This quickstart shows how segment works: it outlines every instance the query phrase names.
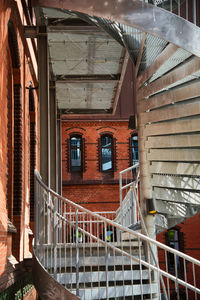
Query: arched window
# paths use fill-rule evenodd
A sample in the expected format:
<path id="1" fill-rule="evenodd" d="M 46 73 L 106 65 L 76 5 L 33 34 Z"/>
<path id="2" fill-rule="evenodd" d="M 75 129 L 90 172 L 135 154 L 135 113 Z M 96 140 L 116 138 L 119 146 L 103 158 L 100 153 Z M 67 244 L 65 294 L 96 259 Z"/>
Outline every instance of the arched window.
<path id="1" fill-rule="evenodd" d="M 131 166 L 139 162 L 138 147 L 138 135 L 136 134 L 132 134 L 132 135 L 130 139 L 130 164 Z"/>
<path id="2" fill-rule="evenodd" d="M 101 162 L 102 166 L 101 167 L 102 171 L 108 171 L 113 169 L 113 141 L 112 136 L 108 135 L 102 135 L 101 138 Z"/>
<path id="3" fill-rule="evenodd" d="M 67 172 L 73 174 L 73 178 L 77 177 L 78 173 L 81 177 L 81 173 L 86 171 L 85 160 L 85 138 L 83 138 L 81 133 L 72 133 L 69 138 L 66 139 L 66 168 Z"/>
<path id="4" fill-rule="evenodd" d="M 81 136 L 75 135 L 70 137 L 70 166 L 71 172 L 81 172 L 82 170 L 82 138 Z"/>

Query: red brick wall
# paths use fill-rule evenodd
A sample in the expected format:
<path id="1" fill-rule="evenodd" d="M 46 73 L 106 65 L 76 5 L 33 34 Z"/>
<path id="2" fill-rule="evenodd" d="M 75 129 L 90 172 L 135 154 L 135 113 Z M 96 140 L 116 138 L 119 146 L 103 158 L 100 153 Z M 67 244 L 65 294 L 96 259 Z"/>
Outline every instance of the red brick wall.
<path id="1" fill-rule="evenodd" d="M 0 134 L 0 184 L 1 184 L 0 191 L 0 254 L 1 252 L 0 259 L 0 275 L 5 272 L 5 268 L 7 256 L 7 205 L 6 207 L 7 199 L 7 92 L 8 94 L 7 87 L 7 78 L 8 74 L 7 65 L 7 56 L 6 45 L 7 33 L 5 29 L 5 21 L 7 20 L 7 16 L 2 12 L 4 12 L 3 1 L 1 1 L 0 4 L 0 50 L 1 48 L 0 55 L 0 80 L 1 84 L 0 93 L 0 125 L 1 129 Z M 4 88 L 1 87 L 4 85 Z"/>
<path id="2" fill-rule="evenodd" d="M 80 185 L 64 186 L 63 189 L 63 196 L 72 201 L 90 210 L 98 212 L 103 211 L 115 211 L 119 206 L 119 186 L 117 185 L 110 185 L 103 184 L 99 185 Z"/>
<path id="3" fill-rule="evenodd" d="M 77 132 L 81 133 L 83 138 L 85 138 L 86 166 L 86 170 L 83 174 L 83 180 L 102 180 L 102 173 L 98 171 L 98 140 L 103 132 L 110 132 L 116 140 L 116 151 L 117 169 L 114 173 L 114 179 L 118 180 L 119 172 L 125 168 L 129 167 L 129 137 L 131 136 L 132 130 L 128 129 L 128 121 L 121 122 L 113 121 L 108 122 L 100 121 L 93 121 L 81 122 L 75 121 L 73 122 L 62 122 L 62 176 L 63 181 L 66 181 L 70 180 L 70 175 L 67 171 L 66 150 L 67 152 L 66 144 L 66 140 L 70 138 L 70 134 Z"/>
<path id="4" fill-rule="evenodd" d="M 119 121 L 73 121 L 69 122 L 62 122 L 62 168 L 63 190 L 63 195 L 68 198 L 68 199 L 80 204 L 89 209 L 95 211 L 110 211 L 115 210 L 119 205 L 119 189 L 118 180 L 120 171 L 129 167 L 130 163 L 129 158 L 129 141 L 132 131 L 128 129 L 128 121 L 121 122 Z M 67 149 L 66 140 L 69 139 L 71 133 L 80 133 L 85 140 L 85 160 L 86 170 L 82 174 L 82 179 L 81 184 L 74 185 L 71 179 L 71 174 L 67 165 L 68 161 L 66 160 L 67 154 Z M 98 140 L 103 132 L 110 132 L 115 139 L 116 137 L 116 171 L 113 172 L 113 176 L 105 178 L 102 172 L 99 171 L 98 150 Z"/>
<path id="5" fill-rule="evenodd" d="M 33 86 L 37 86 L 36 74 L 34 72 L 35 68 L 32 63 L 33 52 L 29 47 L 25 46 L 25 41 L 23 35 L 23 27 L 26 23 L 22 10 L 21 1 L 14 1 L 8 0 L 6 1 L 0 1 L 0 91 L 0 145 L 0 255 L 0 275 L 6 272 L 6 264 L 8 251 L 7 242 L 8 209 L 11 220 L 17 229 L 17 233 L 12 234 L 13 238 L 12 243 L 13 253 L 17 260 L 21 261 L 25 257 L 29 256 L 29 238 L 28 234 L 29 218 L 29 174 L 30 170 L 29 151 L 30 146 L 29 143 L 29 93 L 26 88 L 32 80 Z M 21 191 L 21 211 L 13 213 L 12 195 L 13 185 L 13 167 L 8 171 L 9 161 L 12 161 L 14 153 L 14 127 L 13 117 L 14 105 L 14 84 L 20 84 L 21 93 L 20 97 L 21 105 L 21 120 L 22 128 L 21 132 L 22 144 L 21 142 L 22 156 Z M 20 67 L 13 69 L 12 65 L 13 61 L 11 57 L 12 53 L 9 47 L 8 34 L 8 20 L 12 20 L 17 39 L 18 49 L 18 53 L 20 60 Z M 34 92 L 35 96 L 36 114 L 38 110 L 37 92 Z M 10 118 L 7 117 L 10 113 Z M 35 127 L 38 128 L 38 123 Z M 10 150 L 8 152 L 8 145 Z M 37 163 L 38 166 L 38 158 Z"/>

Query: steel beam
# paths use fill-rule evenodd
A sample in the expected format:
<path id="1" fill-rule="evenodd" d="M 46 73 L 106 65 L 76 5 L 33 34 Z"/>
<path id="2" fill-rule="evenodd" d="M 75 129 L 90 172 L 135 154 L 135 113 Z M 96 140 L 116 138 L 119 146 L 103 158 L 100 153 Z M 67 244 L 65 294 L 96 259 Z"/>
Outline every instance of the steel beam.
<path id="1" fill-rule="evenodd" d="M 90 82 L 94 83 L 107 82 L 115 82 L 120 80 L 120 74 L 113 74 L 109 75 L 57 75 L 56 78 L 56 82 L 62 83 L 79 83 L 77 82 L 85 83 Z"/>

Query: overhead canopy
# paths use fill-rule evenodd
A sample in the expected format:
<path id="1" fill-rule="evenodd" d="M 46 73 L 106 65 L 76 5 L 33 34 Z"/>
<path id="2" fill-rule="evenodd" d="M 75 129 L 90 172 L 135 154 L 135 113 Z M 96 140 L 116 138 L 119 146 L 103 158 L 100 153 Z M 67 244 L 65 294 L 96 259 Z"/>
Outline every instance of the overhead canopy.
<path id="1" fill-rule="evenodd" d="M 125 48 L 121 45 L 107 33 L 93 22 L 88 23 L 77 15 L 57 9 L 41 8 L 40 13 L 47 23 L 47 30 L 49 54 L 50 74 L 51 81 L 54 85 L 50 87 L 55 89 L 58 109 L 63 113 L 101 113 L 105 114 L 114 112 L 116 108 L 122 82 L 128 60 L 128 56 L 126 53 Z"/>

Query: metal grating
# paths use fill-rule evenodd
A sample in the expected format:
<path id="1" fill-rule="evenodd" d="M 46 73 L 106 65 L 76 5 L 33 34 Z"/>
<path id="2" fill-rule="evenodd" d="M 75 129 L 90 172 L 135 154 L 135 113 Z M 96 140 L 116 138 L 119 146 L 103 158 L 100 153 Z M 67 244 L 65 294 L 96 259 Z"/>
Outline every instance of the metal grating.
<path id="1" fill-rule="evenodd" d="M 192 54 L 188 52 L 183 49 L 179 48 L 174 55 L 169 58 L 158 70 L 156 73 L 155 72 L 151 78 L 150 77 L 149 83 L 157 79 L 171 70 L 187 59 L 192 56 Z"/>
<path id="2" fill-rule="evenodd" d="M 166 47 L 167 43 L 167 42 L 159 38 L 147 33 L 146 38 L 145 45 L 143 53 L 139 70 L 139 74 L 149 66 L 163 50 Z"/>

